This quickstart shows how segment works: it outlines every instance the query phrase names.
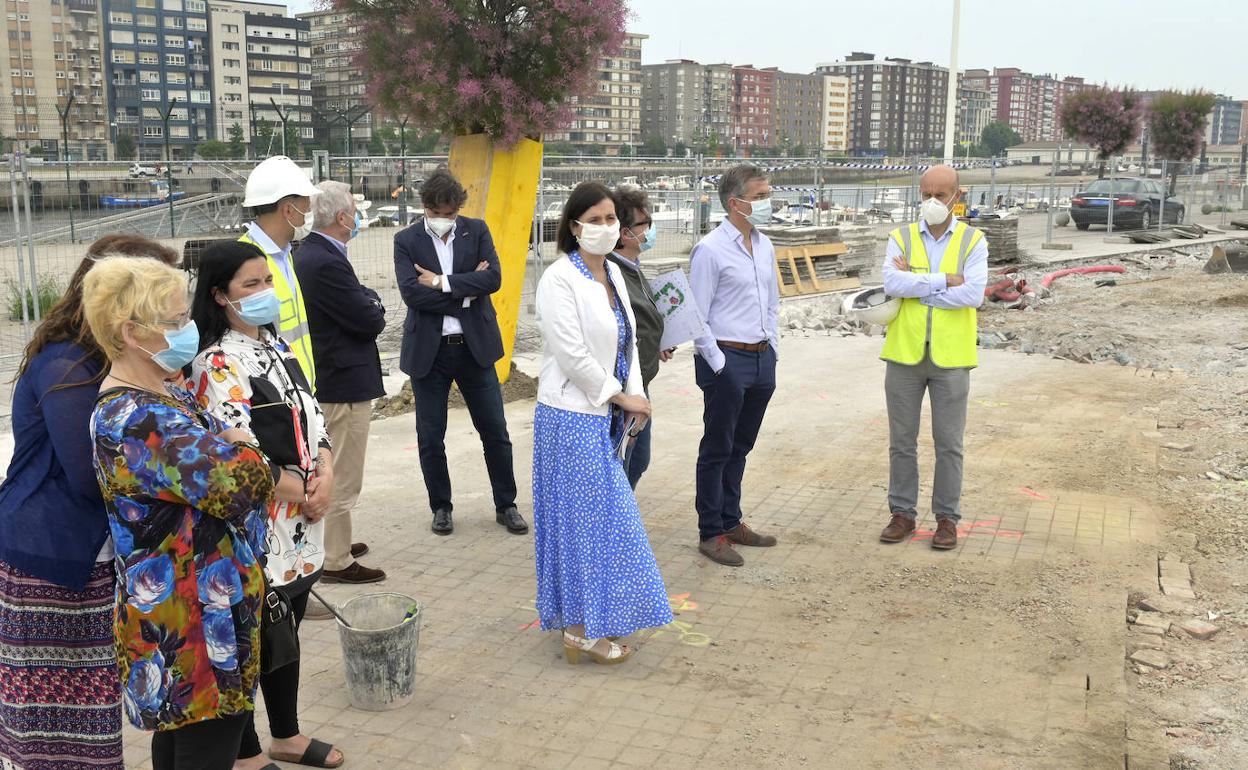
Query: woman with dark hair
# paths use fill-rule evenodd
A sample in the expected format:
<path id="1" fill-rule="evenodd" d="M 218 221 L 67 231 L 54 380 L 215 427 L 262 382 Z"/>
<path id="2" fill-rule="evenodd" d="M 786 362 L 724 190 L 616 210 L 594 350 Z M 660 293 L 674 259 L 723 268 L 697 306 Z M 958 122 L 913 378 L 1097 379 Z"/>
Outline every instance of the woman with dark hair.
<path id="1" fill-rule="evenodd" d="M 537 312 L 544 348 L 534 425 L 533 485 L 538 611 L 543 629 L 562 628 L 565 656 L 575 664 L 583 653 L 596 663 L 617 664 L 631 656 L 633 650 L 614 641 L 643 628 L 665 625 L 673 620 L 666 592 L 620 457 L 648 420 L 651 408 L 643 393 L 634 333 L 635 321 L 621 272 L 605 258 L 617 245 L 620 229 L 611 192 L 599 182 L 583 182 L 572 191 L 563 211 L 556 241 L 564 256 L 545 270 L 537 290 Z"/>
<path id="2" fill-rule="evenodd" d="M 13 455 L 0 492 L 0 643 L 7 649 L 0 659 L 0 756 L 27 770 L 88 766 L 99 768 L 122 768 L 121 713 L 113 625 L 114 581 L 113 554 L 104 502 L 92 468 L 91 414 L 108 361 L 83 319 L 82 280 L 104 256 L 154 258 L 171 265 L 177 262 L 176 252 L 143 237 L 113 235 L 97 240 L 77 267 L 61 300 L 47 312 L 24 352 L 12 400 Z"/>
<path id="3" fill-rule="evenodd" d="M 332 453 L 322 411 L 294 353 L 274 328 L 280 311 L 266 254 L 246 242 L 224 241 L 209 248 L 201 255 L 191 314 L 200 331 L 200 351 L 192 363 L 188 387 L 203 410 L 253 437 L 268 457 L 283 468 L 273 500 L 269 505 L 265 565 L 268 583 L 288 597 L 298 625 L 306 612 L 310 589 L 320 577 L 324 559 L 324 516 L 328 507 L 332 485 Z M 269 755 L 273 760 L 336 768 L 344 762 L 341 752 L 326 743 L 301 735 L 298 722 L 298 660 L 260 675 L 272 740 Z M 256 770 L 268 766 L 250 713 L 235 768 Z"/>

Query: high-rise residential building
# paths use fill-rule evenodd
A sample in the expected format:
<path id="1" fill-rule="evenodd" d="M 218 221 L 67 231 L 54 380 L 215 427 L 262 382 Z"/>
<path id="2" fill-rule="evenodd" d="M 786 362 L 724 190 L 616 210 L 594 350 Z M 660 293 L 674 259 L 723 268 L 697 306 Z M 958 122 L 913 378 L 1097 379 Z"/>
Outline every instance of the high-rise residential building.
<path id="1" fill-rule="evenodd" d="M 231 128 L 236 125 L 242 130 L 242 140 L 249 145 L 252 137 L 249 107 L 250 94 L 246 62 L 246 12 L 239 4 L 225 0 L 209 0 L 212 88 L 214 98 L 216 123 L 214 134 L 219 141 L 229 141 Z"/>
<path id="2" fill-rule="evenodd" d="M 850 148 L 854 153 L 874 155 L 928 155 L 940 152 L 943 144 L 948 70 L 929 62 L 915 62 L 902 58 L 876 59 L 872 53 L 854 52 L 843 60 L 819 66 L 817 72 L 848 77 L 851 81 L 852 95 L 850 123 Z"/>
<path id="3" fill-rule="evenodd" d="M 1244 106 L 1242 102 L 1234 100 L 1224 95 L 1217 95 L 1213 109 L 1209 117 L 1205 139 L 1208 145 L 1230 145 L 1239 143 L 1244 124 Z"/>
<path id="4" fill-rule="evenodd" d="M 754 148 L 770 148 L 776 145 L 774 114 L 776 89 L 777 68 L 758 69 L 751 65 L 733 66 L 731 146 L 737 153 L 745 153 Z"/>
<path id="5" fill-rule="evenodd" d="M 707 64 L 703 71 L 703 92 L 704 96 L 703 109 L 699 132 L 702 138 L 701 144 L 711 151 L 726 151 L 730 146 L 733 132 L 734 98 L 736 91 L 734 70 L 732 65 L 725 63 Z"/>
<path id="6" fill-rule="evenodd" d="M 1060 79 L 1048 74 L 1036 76 L 1016 68 L 994 68 L 991 73 L 984 69 L 969 69 L 964 74 L 964 87 L 989 92 L 992 104 L 991 122 L 1003 122 L 1017 132 L 1025 142 L 1040 141 L 1054 141 L 1066 138 L 1060 124 L 1060 113 L 1065 97 L 1089 87 L 1082 78 L 1070 76 Z"/>
<path id="7" fill-rule="evenodd" d="M 0 132 L 22 150 L 39 149 L 44 155 L 86 159 L 107 159 L 109 151 L 109 119 L 103 69 L 102 25 L 98 0 L 65 0 L 50 2 L 7 2 L 7 35 L 0 37 L 0 61 L 8 62 L 9 87 L 0 97 Z M 68 145 L 62 148 L 61 112 L 68 107 Z"/>
<path id="8" fill-rule="evenodd" d="M 312 106 L 312 69 L 309 21 L 288 16 L 286 4 L 277 4 L 239 1 L 234 3 L 245 10 L 249 118 L 253 133 L 266 123 L 273 127 L 267 147 L 256 146 L 257 153 L 264 155 L 284 153 L 294 156 L 298 150 L 283 143 L 282 127 L 284 123 L 290 139 L 297 137 L 300 143 L 313 141 Z"/>
<path id="9" fill-rule="evenodd" d="M 348 135 L 344 121 L 357 116 L 360 107 L 370 107 L 366 94 L 367 77 L 354 59 L 363 47 L 363 28 L 352 15 L 334 10 L 301 13 L 297 17 L 310 22 L 312 67 L 312 103 L 318 114 L 314 123 L 317 144 L 335 154 L 361 155 L 368 152 L 374 128 L 381 125 L 382 117 L 371 110 L 360 115 Z M 387 148 L 390 153 L 398 154 L 400 147 Z"/>
<path id="10" fill-rule="evenodd" d="M 618 56 L 601 59 L 595 93 L 583 99 L 572 99 L 577 115 L 566 129 L 548 134 L 546 140 L 570 142 L 579 152 L 594 154 L 619 155 L 623 146 L 628 145 L 632 152 L 641 141 L 642 91 L 641 51 L 643 42 L 648 36 L 629 32 Z"/>
<path id="11" fill-rule="evenodd" d="M 984 129 L 990 123 L 993 114 L 991 93 L 985 89 L 969 86 L 965 77 L 960 77 L 958 92 L 957 119 L 957 141 L 959 145 L 971 145 L 980 143 Z"/>
<path id="12" fill-rule="evenodd" d="M 163 158 L 167 140 L 172 158 L 189 158 L 196 144 L 215 137 L 215 119 L 210 72 L 209 21 L 207 0 L 103 0 L 102 17 L 106 32 L 106 76 L 116 136 L 126 132 L 134 137 L 139 158 L 156 159 Z"/>
<path id="13" fill-rule="evenodd" d="M 775 92 L 773 110 L 773 146 L 805 156 L 817 152 L 822 145 L 824 84 L 822 75 L 789 73 L 780 71 L 775 74 Z"/>
<path id="14" fill-rule="evenodd" d="M 846 76 L 825 74 L 821 75 L 823 88 L 821 136 L 822 134 L 822 148 L 825 153 L 842 154 L 848 153 L 850 149 L 850 121 L 852 93 L 851 79 Z"/>
<path id="15" fill-rule="evenodd" d="M 641 131 L 642 141 L 654 138 L 661 139 L 666 144 L 683 143 L 687 145 L 696 145 L 699 136 L 706 102 L 704 66 L 694 61 L 682 59 L 642 66 Z"/>

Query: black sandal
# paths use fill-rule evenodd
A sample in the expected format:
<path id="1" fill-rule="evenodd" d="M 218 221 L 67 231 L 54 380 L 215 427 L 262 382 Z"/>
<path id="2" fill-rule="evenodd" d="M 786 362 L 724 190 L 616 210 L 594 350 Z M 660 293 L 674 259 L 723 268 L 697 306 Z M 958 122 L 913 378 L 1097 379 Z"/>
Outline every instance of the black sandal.
<path id="1" fill-rule="evenodd" d="M 303 755 L 298 757 L 292 754 L 270 752 L 269 756 L 274 760 L 321 768 L 337 768 L 345 762 L 345 755 L 337 763 L 331 764 L 327 762 L 330 753 L 335 747 L 331 744 L 312 738 Z"/>

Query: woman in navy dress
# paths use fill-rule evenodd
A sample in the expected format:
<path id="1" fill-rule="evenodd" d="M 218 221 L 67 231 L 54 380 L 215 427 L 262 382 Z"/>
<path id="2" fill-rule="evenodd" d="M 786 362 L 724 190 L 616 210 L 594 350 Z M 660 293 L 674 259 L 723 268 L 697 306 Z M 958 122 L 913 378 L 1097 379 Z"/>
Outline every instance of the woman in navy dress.
<path id="1" fill-rule="evenodd" d="M 633 651 L 615 640 L 641 629 L 664 625 L 673 620 L 668 600 L 634 497 L 620 460 L 620 446 L 634 440 L 649 418 L 651 406 L 644 396 L 634 337 L 635 323 L 622 275 L 606 258 L 618 241 L 619 225 L 611 192 L 599 182 L 578 184 L 565 206 L 557 237 L 560 251 L 566 255 L 546 269 L 537 290 L 537 309 L 544 347 L 534 427 L 533 485 L 538 611 L 543 629 L 562 628 L 565 654 L 573 664 L 584 654 L 597 663 L 623 663 Z"/>

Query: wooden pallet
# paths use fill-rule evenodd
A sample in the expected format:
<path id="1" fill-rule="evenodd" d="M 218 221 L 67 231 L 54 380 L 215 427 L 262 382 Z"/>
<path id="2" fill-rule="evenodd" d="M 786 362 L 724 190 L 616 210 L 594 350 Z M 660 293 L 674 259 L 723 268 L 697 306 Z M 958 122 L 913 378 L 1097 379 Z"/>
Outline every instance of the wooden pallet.
<path id="1" fill-rule="evenodd" d="M 827 292 L 856 288 L 861 285 L 859 278 L 855 276 L 827 279 L 819 279 L 816 262 L 823 259 L 835 259 L 847 253 L 848 249 L 846 244 L 837 242 L 801 246 L 781 247 L 776 249 L 776 272 L 781 296 L 789 296 Z M 781 265 L 786 265 L 793 280 L 791 284 L 786 282 L 781 271 Z M 804 265 L 806 278 L 803 278 L 799 265 Z"/>

